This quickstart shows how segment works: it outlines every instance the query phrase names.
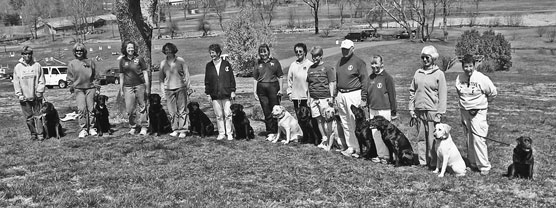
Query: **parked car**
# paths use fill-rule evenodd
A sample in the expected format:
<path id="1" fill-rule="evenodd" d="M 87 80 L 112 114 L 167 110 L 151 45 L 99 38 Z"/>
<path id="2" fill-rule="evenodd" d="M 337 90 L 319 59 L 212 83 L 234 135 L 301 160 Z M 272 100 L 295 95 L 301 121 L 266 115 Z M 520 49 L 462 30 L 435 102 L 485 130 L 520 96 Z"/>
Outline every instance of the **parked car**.
<path id="1" fill-rule="evenodd" d="M 361 32 L 363 40 L 364 39 L 366 39 L 372 37 L 378 37 L 377 30 L 375 29 L 373 30 L 364 30 Z"/>
<path id="2" fill-rule="evenodd" d="M 363 41 L 362 34 L 360 33 L 348 33 L 345 37 L 345 39 L 347 39 L 351 40 L 355 42 L 358 42 Z"/>
<path id="3" fill-rule="evenodd" d="M 409 33 L 405 30 L 403 31 L 402 31 L 398 34 L 396 36 L 397 39 L 408 39 L 412 37 L 413 36 L 414 38 L 416 34 L 416 30 L 412 30 L 410 35 L 410 33 Z"/>
<path id="4" fill-rule="evenodd" d="M 7 67 L 3 67 L 1 68 L 0 69 L 0 79 L 11 79 L 9 80 L 13 79 L 13 73 L 9 72 L 8 73 L 9 69 Z"/>
<path id="5" fill-rule="evenodd" d="M 118 68 L 110 68 L 100 75 L 100 84 L 103 85 L 110 84 L 112 83 L 118 85 L 120 82 L 118 73 L 116 73 L 118 70 Z"/>
<path id="6" fill-rule="evenodd" d="M 42 67 L 46 83 L 45 82 L 46 87 L 50 89 L 54 87 L 54 86 L 58 86 L 60 88 L 66 88 L 67 86 L 67 79 L 66 81 L 67 74 L 67 70 L 68 70 L 67 66 L 44 66 Z"/>

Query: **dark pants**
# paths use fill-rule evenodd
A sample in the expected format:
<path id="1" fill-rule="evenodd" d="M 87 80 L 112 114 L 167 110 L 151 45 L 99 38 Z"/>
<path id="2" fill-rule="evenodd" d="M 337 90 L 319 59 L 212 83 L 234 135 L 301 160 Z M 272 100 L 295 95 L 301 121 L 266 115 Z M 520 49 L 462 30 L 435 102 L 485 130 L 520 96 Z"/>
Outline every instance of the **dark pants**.
<path id="1" fill-rule="evenodd" d="M 36 121 L 35 116 L 39 116 L 42 103 L 42 101 L 37 99 L 33 101 L 20 101 L 21 108 L 24 115 L 26 119 L 26 123 L 29 129 L 32 136 L 42 135 L 42 128 L 38 128 L 40 132 L 37 132 L 37 126 L 35 125 L 42 125 L 41 123 L 37 124 L 34 122 Z M 38 122 L 41 119 L 37 119 Z"/>
<path id="2" fill-rule="evenodd" d="M 279 82 L 273 82 L 269 83 L 257 82 L 257 93 L 265 118 L 265 122 L 266 130 L 268 134 L 276 134 L 278 130 L 278 123 L 277 119 L 272 117 L 272 108 L 276 105 L 280 105 L 279 99 L 277 95 L 279 88 Z"/>
<path id="3" fill-rule="evenodd" d="M 303 137 L 301 143 L 308 143 L 317 145 L 321 142 L 322 136 L 318 128 L 318 122 L 316 118 L 311 118 L 311 126 L 316 128 L 310 130 L 314 131 L 312 135 L 309 131 L 309 129 L 302 128 L 303 133 Z M 291 100 L 293 101 L 294 109 L 296 113 L 297 118 L 299 119 L 299 115 L 297 115 L 298 109 L 302 106 L 310 107 L 307 104 L 308 99 L 303 99 L 305 100 Z M 315 136 L 310 136 L 313 135 Z"/>

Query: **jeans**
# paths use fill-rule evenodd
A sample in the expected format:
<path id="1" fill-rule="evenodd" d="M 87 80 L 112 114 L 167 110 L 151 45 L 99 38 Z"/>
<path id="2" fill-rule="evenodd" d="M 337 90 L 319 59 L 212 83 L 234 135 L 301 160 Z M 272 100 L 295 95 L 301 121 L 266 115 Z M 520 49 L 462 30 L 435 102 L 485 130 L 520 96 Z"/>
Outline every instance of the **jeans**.
<path id="1" fill-rule="evenodd" d="M 30 134 L 33 136 L 39 135 L 43 133 L 42 131 L 38 132 L 35 124 L 35 120 L 34 118 L 40 114 L 40 109 L 42 104 L 42 100 L 34 99 L 36 100 L 30 101 L 20 101 L 20 105 L 23 113 L 26 119 L 26 124 L 30 131 Z M 39 125 L 43 125 L 40 122 Z M 40 131 L 43 128 L 39 128 Z"/>
<path id="2" fill-rule="evenodd" d="M 187 127 L 187 116 L 188 114 L 186 106 L 188 101 L 187 98 L 187 88 L 185 87 L 175 89 L 166 89 L 165 92 L 168 110 L 170 117 L 172 129 L 174 131 L 185 131 Z"/>
<path id="3" fill-rule="evenodd" d="M 129 123 L 131 128 L 136 128 L 138 124 L 137 124 L 136 118 L 139 113 L 139 126 L 144 127 L 148 126 L 147 121 L 147 117 L 146 94 L 146 87 L 144 83 L 139 85 L 130 87 L 124 86 L 124 95 L 126 107 L 126 112 L 129 119 Z M 138 108 L 138 112 L 135 112 L 137 106 Z"/>
<path id="4" fill-rule="evenodd" d="M 257 93 L 265 118 L 265 125 L 267 133 L 272 134 L 276 134 L 278 130 L 278 120 L 272 117 L 272 108 L 276 105 L 280 104 L 277 94 L 279 89 L 279 82 L 273 82 L 269 83 L 257 82 Z"/>
<path id="5" fill-rule="evenodd" d="M 225 135 L 232 136 L 232 120 L 231 103 L 230 99 L 220 99 L 218 100 L 212 100 L 213 108 L 216 116 L 217 124 L 219 135 Z"/>
<path id="6" fill-rule="evenodd" d="M 94 109 L 94 97 L 96 93 L 96 88 L 92 88 L 88 89 L 76 89 L 75 93 L 78 110 L 78 120 L 80 128 L 87 131 L 93 127 L 95 123 L 95 119 L 93 111 Z"/>

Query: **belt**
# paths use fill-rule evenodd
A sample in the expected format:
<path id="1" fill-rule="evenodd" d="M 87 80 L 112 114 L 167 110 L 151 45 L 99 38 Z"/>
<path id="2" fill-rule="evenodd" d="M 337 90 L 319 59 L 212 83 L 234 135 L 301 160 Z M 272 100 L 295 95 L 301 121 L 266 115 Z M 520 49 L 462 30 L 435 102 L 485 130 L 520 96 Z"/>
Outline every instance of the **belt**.
<path id="1" fill-rule="evenodd" d="M 360 88 L 355 88 L 351 89 L 338 89 L 339 92 L 343 93 L 347 93 L 355 91 L 360 90 Z"/>

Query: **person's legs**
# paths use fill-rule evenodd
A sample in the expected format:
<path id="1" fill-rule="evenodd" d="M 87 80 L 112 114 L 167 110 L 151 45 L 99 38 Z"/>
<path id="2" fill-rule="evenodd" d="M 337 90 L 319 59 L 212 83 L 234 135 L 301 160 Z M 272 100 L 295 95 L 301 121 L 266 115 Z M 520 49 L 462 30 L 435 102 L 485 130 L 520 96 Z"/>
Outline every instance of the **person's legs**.
<path id="1" fill-rule="evenodd" d="M 135 134 L 135 129 L 137 125 L 136 122 L 135 107 L 136 109 L 136 91 L 135 87 L 124 87 L 124 96 L 126 108 L 126 112 L 128 116 L 128 120 L 131 130 L 128 132 L 131 134 Z"/>
<path id="2" fill-rule="evenodd" d="M 356 105 L 358 106 L 361 99 L 360 90 L 357 90 L 352 92 L 346 93 L 339 93 L 337 102 L 339 110 L 340 117 L 342 121 L 342 125 L 344 132 L 346 142 L 349 150 L 356 154 L 360 154 L 360 147 L 357 139 L 355 133 L 355 119 L 353 114 L 350 109 L 351 105 Z"/>
<path id="3" fill-rule="evenodd" d="M 426 122 L 425 131 L 425 136 L 427 140 L 426 146 L 427 150 L 426 155 L 427 153 L 427 164 L 430 169 L 434 169 L 436 166 L 437 161 L 437 157 L 436 153 L 434 149 L 435 140 L 434 133 L 436 122 L 432 121 L 428 121 Z"/>
<path id="4" fill-rule="evenodd" d="M 37 134 L 35 126 L 34 112 L 33 105 L 33 101 L 24 101 L 20 102 L 21 109 L 26 121 L 27 126 L 30 132 L 32 140 L 33 139 L 37 139 Z"/>
<path id="5" fill-rule="evenodd" d="M 487 172 L 491 169 L 491 165 L 488 158 L 488 149 L 484 138 L 488 132 L 487 113 L 487 109 L 484 110 L 479 110 L 477 114 L 471 119 L 471 130 L 476 133 L 473 136 L 473 147 L 475 155 L 477 166 L 481 173 Z"/>
<path id="6" fill-rule="evenodd" d="M 78 111 L 78 122 L 81 129 L 80 133 L 79 133 L 78 137 L 84 137 L 88 135 L 89 125 L 89 118 L 88 118 L 90 114 L 88 113 L 87 102 L 88 95 L 87 94 L 87 90 L 83 89 L 76 89 L 75 92 L 76 100 Z"/>
<path id="7" fill-rule="evenodd" d="M 86 125 L 89 130 L 89 135 L 93 136 L 97 135 L 96 129 L 93 128 L 95 123 L 96 119 L 93 112 L 94 108 L 94 97 L 96 93 L 96 88 L 93 88 L 85 90 L 85 102 L 87 117 Z"/>
<path id="8" fill-rule="evenodd" d="M 467 142 L 467 158 L 469 162 L 469 165 L 471 169 L 478 169 L 477 164 L 477 160 L 474 146 L 475 140 L 474 142 L 475 137 L 473 135 L 471 125 L 471 120 L 472 116 L 469 113 L 469 112 L 463 109 L 460 109 L 461 119 L 462 125 L 463 123 L 464 135 L 465 135 L 467 139 L 466 144 Z"/>
<path id="9" fill-rule="evenodd" d="M 226 131 L 225 127 L 224 114 L 223 106 L 224 108 L 224 100 L 213 100 L 212 102 L 214 111 L 216 116 L 217 129 L 218 129 L 219 134 L 217 138 L 219 140 L 221 140 L 225 138 Z"/>
<path id="10" fill-rule="evenodd" d="M 185 137 L 185 133 L 188 127 L 188 108 L 187 110 L 188 99 L 187 88 L 183 87 L 184 88 L 179 88 L 176 92 L 176 111 L 177 109 L 176 116 L 176 130 L 183 134 L 179 136 L 184 137 Z"/>
<path id="11" fill-rule="evenodd" d="M 222 100 L 223 104 L 224 117 L 225 123 L 225 128 L 228 141 L 229 140 L 233 140 L 232 121 L 232 112 L 230 106 L 231 108 L 231 100 L 229 99 L 224 99 Z"/>
<path id="12" fill-rule="evenodd" d="M 382 138 L 381 132 L 376 129 L 372 129 L 373 140 L 375 144 L 376 150 L 377 155 L 379 159 L 388 160 L 390 159 L 390 154 L 389 150 L 384 142 Z M 385 117 L 389 122 L 391 119 L 390 110 L 377 110 L 369 109 L 370 120 L 371 119 L 378 115 Z M 375 162 L 378 160 L 374 160 Z"/>
<path id="13" fill-rule="evenodd" d="M 147 118 L 148 114 L 147 110 L 146 91 L 146 87 L 145 83 L 140 85 L 136 86 L 136 93 L 135 93 L 138 110 L 139 118 L 139 126 L 141 126 L 141 130 L 140 133 L 141 135 L 145 135 L 147 134 L 148 120 Z"/>
<path id="14" fill-rule="evenodd" d="M 170 116 L 172 130 L 175 131 L 170 135 L 175 136 L 177 136 L 177 131 L 180 130 L 179 119 L 178 120 L 179 115 L 178 110 L 178 99 L 177 94 L 178 90 L 176 89 L 166 89 L 165 92 L 166 102 L 168 110 L 168 112 Z"/>
<path id="15" fill-rule="evenodd" d="M 279 90 L 279 82 L 272 82 L 274 83 L 270 83 L 268 90 L 268 96 L 270 111 L 271 112 L 273 107 L 276 105 L 280 105 L 280 102 L 278 97 L 277 94 Z M 278 120 L 271 115 L 270 118 L 270 128 L 272 134 L 273 132 L 275 135 L 278 131 Z"/>

